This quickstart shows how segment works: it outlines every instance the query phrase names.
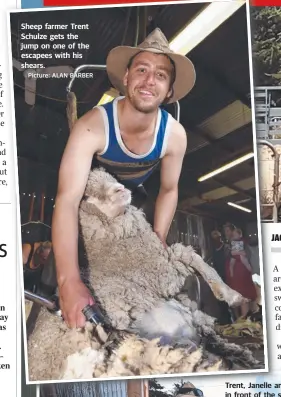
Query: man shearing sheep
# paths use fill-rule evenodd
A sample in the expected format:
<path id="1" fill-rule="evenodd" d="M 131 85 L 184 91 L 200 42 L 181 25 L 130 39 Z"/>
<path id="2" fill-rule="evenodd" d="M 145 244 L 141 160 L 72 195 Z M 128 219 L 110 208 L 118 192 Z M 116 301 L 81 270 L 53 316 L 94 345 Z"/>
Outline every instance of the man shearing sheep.
<path id="1" fill-rule="evenodd" d="M 118 97 L 112 102 L 102 106 L 97 106 L 79 119 L 71 132 L 60 166 L 58 191 L 55 206 L 52 229 L 52 237 L 55 257 L 61 309 L 66 323 L 71 327 L 84 327 L 85 319 L 81 311 L 88 304 L 93 304 L 93 298 L 80 277 L 78 261 L 78 208 L 85 189 L 93 158 L 124 185 L 132 190 L 142 185 L 161 162 L 160 190 L 156 202 L 154 218 L 154 231 L 165 246 L 168 232 L 176 209 L 178 197 L 178 182 L 187 145 L 186 133 L 182 125 L 164 110 L 159 108 L 162 104 L 173 103 L 182 98 L 193 88 L 195 81 L 194 66 L 188 58 L 172 51 L 166 38 L 160 30 L 156 29 L 137 47 L 117 47 L 111 50 L 107 59 L 107 72 L 112 85 L 125 97 Z"/>

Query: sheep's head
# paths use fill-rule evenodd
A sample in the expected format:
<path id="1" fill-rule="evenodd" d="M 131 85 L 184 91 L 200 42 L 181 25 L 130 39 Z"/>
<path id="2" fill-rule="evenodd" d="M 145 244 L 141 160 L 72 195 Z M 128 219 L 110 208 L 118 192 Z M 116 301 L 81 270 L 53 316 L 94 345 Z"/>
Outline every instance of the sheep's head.
<path id="1" fill-rule="evenodd" d="M 85 191 L 85 194 L 87 203 L 93 204 L 103 213 L 109 218 L 113 218 L 118 216 L 124 213 L 126 208 L 131 202 L 131 192 L 127 189 L 121 184 L 112 176 L 106 172 L 103 168 L 99 168 L 92 171 L 89 176 Z"/>

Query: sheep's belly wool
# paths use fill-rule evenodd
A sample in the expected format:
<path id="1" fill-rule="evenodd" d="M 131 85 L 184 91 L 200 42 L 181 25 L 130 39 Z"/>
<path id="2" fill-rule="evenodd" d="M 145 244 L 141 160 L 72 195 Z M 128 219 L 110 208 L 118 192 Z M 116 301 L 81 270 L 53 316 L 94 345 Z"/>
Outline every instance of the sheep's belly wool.
<path id="1" fill-rule="evenodd" d="M 97 245 L 98 250 L 89 256 L 89 260 L 91 263 L 91 257 L 95 258 L 93 271 L 90 270 L 90 282 L 94 287 L 95 295 L 106 312 L 113 326 L 119 329 L 127 329 L 130 325 L 133 319 L 137 318 L 143 312 L 152 308 L 159 299 L 174 296 L 180 291 L 188 274 L 192 274 L 181 264 L 168 264 L 168 254 L 161 251 L 156 253 L 149 249 L 149 244 L 151 241 L 141 249 L 140 243 L 145 245 L 145 239 L 141 242 L 131 237 L 127 242 L 129 245 L 128 249 L 117 242 L 112 242 L 110 246 L 103 245 L 102 247 Z M 182 267 L 181 273 L 178 272 L 178 266 Z"/>
<path id="2" fill-rule="evenodd" d="M 95 295 L 107 314 L 114 327 L 121 330 L 128 329 L 133 321 L 142 313 L 150 309 L 161 299 L 166 299 L 174 296 L 179 293 L 184 284 L 186 277 L 196 270 L 204 277 L 217 297 L 228 302 L 232 305 L 241 303 L 243 299 L 241 295 L 226 286 L 215 271 L 205 264 L 201 257 L 195 253 L 191 247 L 185 247 L 181 244 L 177 244 L 166 250 L 145 219 L 142 212 L 131 206 L 125 214 L 111 221 L 103 218 L 94 206 L 84 201 L 80 209 L 80 223 L 89 265 L 89 282 L 94 289 Z"/>

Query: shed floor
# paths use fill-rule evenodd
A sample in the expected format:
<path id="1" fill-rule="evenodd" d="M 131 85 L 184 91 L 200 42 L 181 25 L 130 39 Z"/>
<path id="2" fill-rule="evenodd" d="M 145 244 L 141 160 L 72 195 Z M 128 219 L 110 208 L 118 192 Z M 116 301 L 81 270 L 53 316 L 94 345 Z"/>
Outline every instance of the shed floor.
<path id="1" fill-rule="evenodd" d="M 246 347 L 247 347 L 252 351 L 254 358 L 260 362 L 256 368 L 254 369 L 264 369 L 265 367 L 265 363 L 264 346 L 265 345 L 261 344 L 261 339 L 249 336 L 250 337 L 244 336 L 246 337 L 227 337 L 228 342 L 237 344 L 238 345 L 242 346 L 246 344 Z M 256 344 L 261 346 L 258 348 L 251 348 L 253 347 L 247 345 L 248 344 Z M 234 368 L 237 369 L 239 368 Z"/>

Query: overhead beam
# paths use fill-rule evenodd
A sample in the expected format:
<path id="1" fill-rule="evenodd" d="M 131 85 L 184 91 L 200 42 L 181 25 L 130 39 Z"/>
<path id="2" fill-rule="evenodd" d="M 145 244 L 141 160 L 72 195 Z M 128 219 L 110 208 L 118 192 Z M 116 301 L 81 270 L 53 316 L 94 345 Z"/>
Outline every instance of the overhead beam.
<path id="1" fill-rule="evenodd" d="M 223 187 L 215 189 L 202 194 L 199 196 L 195 196 L 182 200 L 179 204 L 179 208 L 186 208 L 186 206 L 195 206 L 200 205 L 206 203 L 210 201 L 215 201 L 221 199 L 225 197 L 229 197 L 238 193 L 242 194 L 248 198 L 256 200 L 254 199 L 256 198 L 249 193 L 244 191 L 243 188 L 248 190 L 255 187 L 255 178 L 254 176 L 241 180 L 234 184 L 228 184 L 228 186 L 224 185 L 224 182 L 222 183 Z"/>
<path id="2" fill-rule="evenodd" d="M 216 177 L 214 180 L 223 186 L 227 187 L 227 188 L 235 190 L 238 193 L 248 198 L 250 198 L 254 200 L 256 199 L 256 197 L 248 192 L 242 189 L 235 184 L 233 184 L 225 182 L 225 180 L 221 180 L 221 179 Z M 247 185 L 248 189 L 251 188 L 255 187 L 255 179 L 253 176 L 254 182 L 250 187 L 248 186 Z"/>
<path id="3" fill-rule="evenodd" d="M 188 133 L 202 137 L 208 144 L 214 144 L 214 143 L 219 147 L 226 153 L 224 154 L 233 154 L 234 152 L 233 147 L 222 141 L 224 137 L 217 139 L 212 137 L 206 132 L 205 132 L 203 128 L 199 126 L 195 126 L 191 124 L 189 120 L 185 116 L 184 120 L 182 122 Z M 253 122 L 248 122 L 248 123 L 237 129 L 238 130 L 242 128 L 244 128 L 252 123 Z M 235 132 L 235 129 L 234 131 L 231 132 Z M 186 154 L 188 153 L 187 151 Z"/>
<path id="4" fill-rule="evenodd" d="M 230 93 L 237 99 L 238 99 L 244 104 L 250 108 L 251 108 L 251 99 L 249 98 L 243 93 L 237 90 L 235 86 L 224 76 L 220 73 L 217 72 L 213 67 L 207 66 L 207 63 L 200 60 L 196 59 L 196 67 L 200 69 L 204 73 L 208 76 L 212 76 L 215 80 L 223 89 L 228 91 Z M 249 94 L 250 92 L 250 84 L 249 86 Z"/>
<path id="5" fill-rule="evenodd" d="M 181 213 L 188 215 L 194 215 L 203 217 L 208 218 L 215 221 L 217 217 L 213 214 L 211 214 L 208 212 L 196 209 L 192 207 L 185 207 L 185 209 L 183 209 L 177 208 L 176 212 Z"/>
<path id="6" fill-rule="evenodd" d="M 245 127 L 252 123 L 252 113 L 250 109 L 239 100 L 236 100 L 228 104 L 213 114 L 202 121 L 199 125 L 204 131 L 217 139 L 221 138 L 235 131 Z"/>
<path id="7" fill-rule="evenodd" d="M 190 172 L 192 172 L 197 182 L 199 177 L 213 171 L 217 169 L 223 165 L 232 161 L 248 153 L 253 149 L 252 145 L 246 145 L 241 147 L 241 151 L 239 150 L 233 151 L 230 153 L 224 153 L 221 151 L 211 154 L 206 152 L 206 147 L 202 148 L 202 152 L 199 154 L 195 152 L 191 153 L 187 156 L 185 156 L 182 168 L 182 171 L 180 180 L 180 184 L 189 179 Z M 252 163 L 254 159 L 250 159 L 236 166 L 243 166 L 243 169 L 249 173 L 249 172 L 254 175 L 254 168 Z M 204 161 L 200 160 L 200 154 L 203 156 Z M 212 145 L 219 145 L 215 141 Z M 206 170 L 205 166 L 207 165 L 209 166 Z M 228 173 L 227 169 L 224 173 Z M 215 159 L 221 162 L 214 161 Z M 184 182 L 185 187 L 187 182 Z M 208 168 L 211 166 L 212 164 L 212 168 Z M 218 146 L 219 150 L 221 148 Z M 206 160 L 208 163 L 206 164 Z"/>

